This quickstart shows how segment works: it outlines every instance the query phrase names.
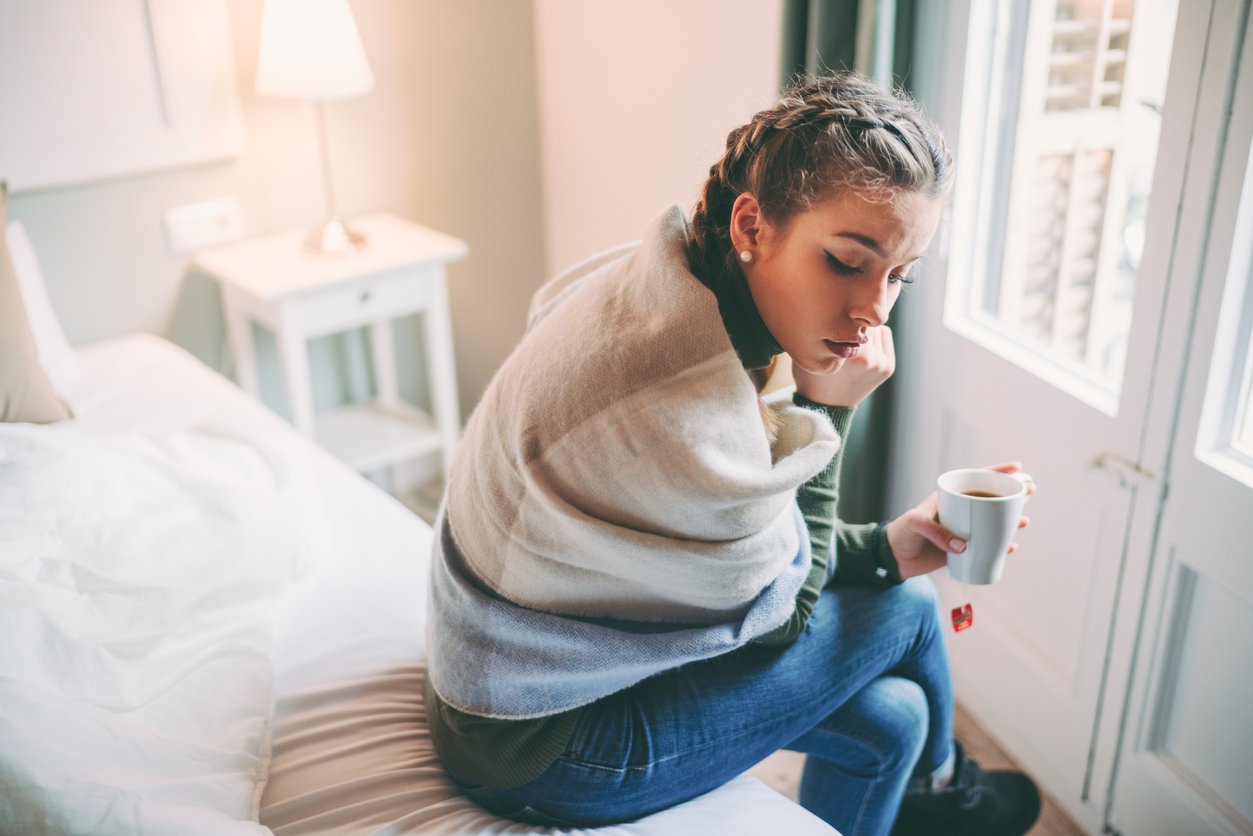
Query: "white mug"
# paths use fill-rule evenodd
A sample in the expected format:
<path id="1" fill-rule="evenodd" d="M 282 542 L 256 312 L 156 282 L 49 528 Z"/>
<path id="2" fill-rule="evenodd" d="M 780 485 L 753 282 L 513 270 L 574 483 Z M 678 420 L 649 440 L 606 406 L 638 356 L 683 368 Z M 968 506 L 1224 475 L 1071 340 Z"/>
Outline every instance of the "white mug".
<path id="1" fill-rule="evenodd" d="M 1000 579 L 1008 549 L 1013 540 L 1028 494 L 1027 486 L 1035 481 L 1024 472 L 1010 474 L 980 469 L 959 469 L 946 472 L 938 478 L 939 517 L 942 524 L 968 543 L 963 553 L 948 553 L 948 570 L 953 579 L 969 584 L 992 584 Z"/>

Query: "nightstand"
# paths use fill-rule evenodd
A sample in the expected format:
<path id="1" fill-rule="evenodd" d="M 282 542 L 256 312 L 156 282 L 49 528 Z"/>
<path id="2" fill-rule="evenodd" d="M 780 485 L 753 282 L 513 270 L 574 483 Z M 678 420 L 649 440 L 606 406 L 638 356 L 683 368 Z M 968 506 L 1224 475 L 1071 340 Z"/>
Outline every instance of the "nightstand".
<path id="1" fill-rule="evenodd" d="M 316 257 L 302 252 L 305 229 L 268 235 L 205 250 L 194 255 L 192 265 L 215 278 L 220 285 L 228 332 L 241 388 L 260 398 L 252 322 L 267 326 L 274 333 L 294 426 L 361 473 L 377 470 L 413 457 L 439 452 L 446 480 L 460 430 L 445 265 L 467 255 L 465 242 L 385 212 L 353 219 L 353 225 L 368 238 L 363 250 L 335 258 Z M 310 338 L 367 326 L 377 397 L 314 415 L 307 347 Z M 430 415 L 401 400 L 397 392 L 396 362 L 391 323 L 396 317 L 418 313 L 423 314 L 424 361 L 433 407 Z"/>

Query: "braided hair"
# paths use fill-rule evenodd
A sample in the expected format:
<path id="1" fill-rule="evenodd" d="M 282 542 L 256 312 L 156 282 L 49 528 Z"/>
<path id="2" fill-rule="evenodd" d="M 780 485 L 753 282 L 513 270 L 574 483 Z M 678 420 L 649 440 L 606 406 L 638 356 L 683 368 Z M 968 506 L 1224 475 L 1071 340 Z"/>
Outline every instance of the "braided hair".
<path id="1" fill-rule="evenodd" d="M 942 199 L 952 188 L 954 162 L 938 129 L 923 116 L 917 104 L 901 89 L 888 93 L 863 76 L 848 72 L 817 77 L 798 76 L 794 85 L 778 102 L 728 134 L 725 155 L 713 165 L 692 216 L 689 255 L 693 271 L 709 282 L 720 282 L 740 269 L 730 238 L 731 209 L 738 195 L 747 191 L 755 196 L 767 221 L 782 226 L 795 214 L 843 189 L 890 199 L 896 193 L 921 193 Z"/>

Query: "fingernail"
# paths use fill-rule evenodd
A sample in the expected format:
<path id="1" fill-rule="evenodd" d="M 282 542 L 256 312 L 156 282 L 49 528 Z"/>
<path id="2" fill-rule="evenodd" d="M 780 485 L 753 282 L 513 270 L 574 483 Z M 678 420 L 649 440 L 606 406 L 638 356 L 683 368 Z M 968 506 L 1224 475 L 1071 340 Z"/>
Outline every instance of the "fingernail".
<path id="1" fill-rule="evenodd" d="M 949 547 L 951 552 L 960 553 L 964 551 L 966 547 L 966 543 L 959 539 L 955 538 L 949 541 Z"/>

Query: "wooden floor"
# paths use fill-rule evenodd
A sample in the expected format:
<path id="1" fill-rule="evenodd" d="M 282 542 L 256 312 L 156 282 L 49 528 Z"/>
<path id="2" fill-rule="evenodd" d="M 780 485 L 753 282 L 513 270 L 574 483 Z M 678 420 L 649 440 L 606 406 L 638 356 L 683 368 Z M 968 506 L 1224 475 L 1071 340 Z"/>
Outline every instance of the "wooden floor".
<path id="1" fill-rule="evenodd" d="M 956 738 L 960 740 L 970 755 L 983 769 L 1022 768 L 1006 755 L 993 738 L 980 727 L 959 703 L 956 709 L 954 728 Z M 779 751 L 753 768 L 750 773 L 791 799 L 796 801 L 800 773 L 805 755 L 788 751 Z M 1040 818 L 1027 836 L 1085 836 L 1085 832 L 1042 790 L 1044 802 Z"/>

